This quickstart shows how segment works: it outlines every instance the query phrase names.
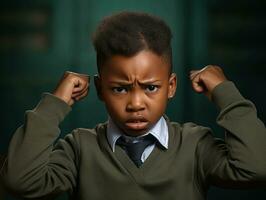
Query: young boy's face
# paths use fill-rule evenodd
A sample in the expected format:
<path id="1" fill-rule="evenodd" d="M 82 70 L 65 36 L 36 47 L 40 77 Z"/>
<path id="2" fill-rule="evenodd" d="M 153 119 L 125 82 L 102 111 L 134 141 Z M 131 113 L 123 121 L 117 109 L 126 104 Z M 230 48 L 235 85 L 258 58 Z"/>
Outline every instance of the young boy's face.
<path id="1" fill-rule="evenodd" d="M 99 80 L 97 82 L 99 96 L 104 102 L 109 114 L 118 127 L 127 135 L 138 136 L 146 133 L 160 118 L 164 113 L 167 105 L 168 99 L 174 95 L 176 88 L 176 78 L 175 74 L 169 75 L 170 66 L 166 59 L 153 53 L 150 51 L 142 51 L 131 57 L 126 57 L 118 55 L 111 57 L 102 67 Z"/>

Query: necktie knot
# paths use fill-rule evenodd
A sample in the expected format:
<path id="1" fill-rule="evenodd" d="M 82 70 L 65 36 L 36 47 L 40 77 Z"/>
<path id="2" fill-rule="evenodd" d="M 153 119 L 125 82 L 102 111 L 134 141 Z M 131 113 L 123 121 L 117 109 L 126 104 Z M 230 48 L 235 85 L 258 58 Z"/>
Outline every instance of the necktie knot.
<path id="1" fill-rule="evenodd" d="M 155 142 L 155 138 L 150 134 L 149 134 L 145 136 L 138 139 L 140 140 L 131 141 L 127 141 L 125 137 L 122 136 L 118 139 L 117 144 L 123 148 L 126 152 L 130 158 L 136 165 L 138 167 L 140 167 L 142 163 L 141 156 L 146 147 L 154 143 Z"/>

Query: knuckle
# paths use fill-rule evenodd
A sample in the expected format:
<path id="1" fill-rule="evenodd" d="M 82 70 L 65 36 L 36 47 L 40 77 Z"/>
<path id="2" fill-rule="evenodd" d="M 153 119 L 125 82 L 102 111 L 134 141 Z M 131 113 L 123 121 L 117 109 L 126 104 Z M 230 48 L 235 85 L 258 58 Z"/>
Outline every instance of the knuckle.
<path id="1" fill-rule="evenodd" d="M 70 81 L 73 82 L 79 81 L 80 82 L 79 78 L 76 76 L 72 74 L 69 74 L 68 76 Z"/>
<path id="2" fill-rule="evenodd" d="M 220 69 L 220 67 L 216 65 L 207 65 L 206 69 L 207 68 L 209 70 L 215 70 Z"/>
<path id="3" fill-rule="evenodd" d="M 203 68 L 207 69 L 212 68 L 214 66 L 212 65 L 208 65 Z"/>
<path id="4" fill-rule="evenodd" d="M 212 70 L 215 69 L 215 65 L 209 65 L 208 68 L 208 70 Z"/>
<path id="5" fill-rule="evenodd" d="M 221 69 L 219 66 L 215 65 L 214 68 L 218 70 L 222 70 Z"/>
<path id="6" fill-rule="evenodd" d="M 68 70 L 67 72 L 66 70 L 64 73 L 64 76 L 68 76 L 69 74 Z"/>
<path id="7" fill-rule="evenodd" d="M 63 74 L 67 77 L 74 77 L 76 76 L 72 73 L 68 71 L 67 71 Z"/>

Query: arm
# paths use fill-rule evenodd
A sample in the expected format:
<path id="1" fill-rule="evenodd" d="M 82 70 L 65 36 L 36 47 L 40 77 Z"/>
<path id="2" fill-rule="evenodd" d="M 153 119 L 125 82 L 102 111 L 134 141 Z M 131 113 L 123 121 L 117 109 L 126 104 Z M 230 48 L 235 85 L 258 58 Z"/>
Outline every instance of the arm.
<path id="1" fill-rule="evenodd" d="M 46 196 L 54 196 L 64 191 L 74 192 L 73 191 L 76 185 L 79 152 L 78 145 L 78 135 L 74 133 L 68 135 L 64 140 L 60 139 L 54 146 L 54 143 L 60 133 L 59 124 L 71 109 L 70 105 L 72 105 L 74 101 L 73 99 L 67 101 L 50 94 L 45 94 L 40 102 L 35 109 L 26 112 L 25 121 L 24 125 L 17 129 L 10 143 L 8 153 L 8 160 L 6 170 L 7 170 L 5 180 L 12 191 L 20 196 L 28 198 L 34 198 Z M 71 97 L 72 91 L 78 88 L 73 84 L 69 84 L 69 78 L 63 78 L 63 79 L 57 88 L 66 88 L 65 92 L 61 90 L 61 94 Z M 78 95 L 76 93 L 74 97 L 84 96 L 84 90 L 83 93 Z M 73 86 L 72 90 L 65 86 L 67 82 L 69 86 Z M 81 86 L 80 81 L 74 80 Z M 76 79 L 72 77 L 71 80 Z"/>
<path id="2" fill-rule="evenodd" d="M 9 145 L 8 155 L 7 170 L 8 186 L 11 187 L 14 192 L 25 197 L 34 197 L 46 195 L 53 192 L 57 193 L 61 191 L 70 190 L 75 186 L 76 169 L 74 164 L 74 160 L 77 153 L 71 146 L 72 141 L 59 142 L 56 149 L 54 149 L 53 145 L 60 132 L 58 126 L 70 109 L 66 104 L 52 95 L 46 94 L 35 109 L 26 112 L 25 121 L 24 125 L 17 129 Z M 72 146 L 77 146 L 74 143 Z"/>
<path id="3" fill-rule="evenodd" d="M 198 145 L 197 151 L 198 165 L 198 169 L 203 180 L 207 180 L 209 184 L 225 187 L 237 188 L 249 187 L 266 184 L 266 161 L 265 157 L 266 153 L 266 147 L 265 143 L 266 139 L 266 130 L 264 124 L 258 119 L 255 107 L 251 102 L 243 98 L 233 83 L 225 80 L 212 87 L 214 89 L 210 92 L 212 101 L 222 109 L 217 119 L 218 124 L 226 130 L 225 141 L 215 139 L 210 134 L 206 134 L 204 138 L 202 138 Z M 201 80 L 209 80 L 211 79 L 211 72 L 208 79 L 201 78 Z M 204 88 L 210 88 L 202 81 L 201 84 L 207 86 Z"/>
<path id="4" fill-rule="evenodd" d="M 225 141 L 214 139 L 209 133 L 199 142 L 197 152 L 199 172 L 201 172 L 201 176 L 211 184 L 222 187 L 233 188 L 242 188 L 266 185 L 266 161 L 265 157 L 266 153 L 266 130 L 264 124 L 257 117 L 255 106 L 249 101 L 243 98 L 232 82 L 224 82 L 216 87 L 212 96 L 214 102 L 222 109 L 217 119 L 218 124 L 225 129 Z"/>

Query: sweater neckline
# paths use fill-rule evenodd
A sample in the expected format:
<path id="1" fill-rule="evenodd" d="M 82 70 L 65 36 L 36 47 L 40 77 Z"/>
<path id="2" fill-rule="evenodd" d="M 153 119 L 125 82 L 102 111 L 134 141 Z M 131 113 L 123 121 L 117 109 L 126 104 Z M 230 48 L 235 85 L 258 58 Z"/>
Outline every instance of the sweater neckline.
<path id="1" fill-rule="evenodd" d="M 158 158 L 163 150 L 157 147 L 157 144 L 149 156 L 145 161 L 140 167 L 137 167 L 134 163 L 129 157 L 126 153 L 121 147 L 116 145 L 116 150 L 114 154 L 117 159 L 129 174 L 133 177 L 136 182 L 142 182 L 137 180 L 142 179 L 144 174 L 147 169 L 148 171 L 151 166 L 152 168 L 152 164 L 155 159 Z"/>
<path id="2" fill-rule="evenodd" d="M 160 160 L 161 155 L 166 151 L 169 151 L 166 149 L 158 147 L 159 143 L 156 143 L 154 148 L 150 155 L 140 167 L 137 167 L 134 163 L 120 146 L 116 145 L 115 150 L 115 152 L 113 152 L 109 145 L 107 138 L 107 124 L 104 124 L 103 127 L 102 131 L 99 132 L 99 143 L 102 147 L 105 152 L 108 153 L 113 162 L 120 167 L 120 169 L 127 173 L 136 183 L 141 183 L 145 175 L 149 170 L 149 169 L 153 167 L 153 163 L 157 161 L 155 160 Z M 166 120 L 169 132 L 169 149 L 172 146 L 171 141 L 173 141 L 173 131 L 169 121 L 167 117 Z"/>

